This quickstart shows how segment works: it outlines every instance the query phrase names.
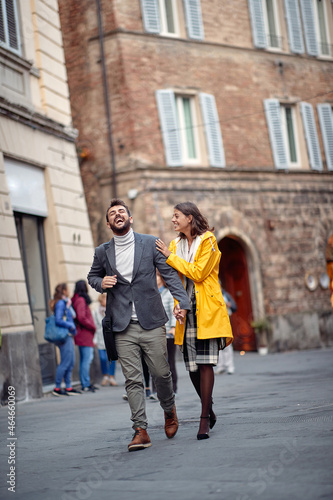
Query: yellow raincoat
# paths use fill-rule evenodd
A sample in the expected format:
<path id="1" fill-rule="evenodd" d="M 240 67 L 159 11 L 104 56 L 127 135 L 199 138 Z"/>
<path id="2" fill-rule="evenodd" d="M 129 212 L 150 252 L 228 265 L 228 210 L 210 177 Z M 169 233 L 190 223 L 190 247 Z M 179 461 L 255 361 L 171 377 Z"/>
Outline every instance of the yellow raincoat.
<path id="1" fill-rule="evenodd" d="M 233 336 L 228 313 L 222 294 L 218 278 L 221 253 L 217 245 L 216 239 L 212 232 L 207 231 L 205 234 L 201 235 L 202 240 L 195 254 L 193 263 L 188 262 L 176 255 L 176 250 L 179 239 L 173 240 L 168 247 L 171 253 L 167 260 L 168 264 L 178 271 L 184 283 L 183 275 L 193 280 L 195 287 L 197 314 L 197 338 L 201 339 L 218 338 L 225 337 L 227 346 L 232 342 Z M 184 337 L 185 324 L 182 325 L 177 321 L 175 333 L 175 344 L 182 345 Z"/>

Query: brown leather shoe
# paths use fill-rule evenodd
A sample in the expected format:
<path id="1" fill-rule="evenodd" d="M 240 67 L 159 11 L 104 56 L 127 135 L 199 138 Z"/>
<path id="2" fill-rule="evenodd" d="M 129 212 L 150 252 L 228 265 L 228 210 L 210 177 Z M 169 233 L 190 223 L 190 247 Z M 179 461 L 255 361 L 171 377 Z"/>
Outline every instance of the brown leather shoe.
<path id="1" fill-rule="evenodd" d="M 176 408 L 175 405 L 174 405 L 170 413 L 164 412 L 165 420 L 165 432 L 166 436 L 170 439 L 174 437 L 177 432 L 178 428 L 178 420 L 176 412 Z"/>
<path id="2" fill-rule="evenodd" d="M 132 442 L 128 445 L 128 451 L 135 451 L 150 447 L 151 446 L 151 442 L 148 434 L 146 430 L 141 428 L 136 428 L 135 431 Z"/>

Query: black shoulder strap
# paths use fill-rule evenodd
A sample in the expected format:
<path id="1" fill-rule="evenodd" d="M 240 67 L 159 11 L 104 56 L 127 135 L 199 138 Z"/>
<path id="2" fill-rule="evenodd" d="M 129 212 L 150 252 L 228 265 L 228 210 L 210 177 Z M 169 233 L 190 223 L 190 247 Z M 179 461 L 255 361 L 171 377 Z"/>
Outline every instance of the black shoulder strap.
<path id="1" fill-rule="evenodd" d="M 107 300 L 106 311 L 105 316 L 107 321 L 111 321 L 111 301 L 112 299 L 111 294 L 109 290 L 107 290 Z"/>

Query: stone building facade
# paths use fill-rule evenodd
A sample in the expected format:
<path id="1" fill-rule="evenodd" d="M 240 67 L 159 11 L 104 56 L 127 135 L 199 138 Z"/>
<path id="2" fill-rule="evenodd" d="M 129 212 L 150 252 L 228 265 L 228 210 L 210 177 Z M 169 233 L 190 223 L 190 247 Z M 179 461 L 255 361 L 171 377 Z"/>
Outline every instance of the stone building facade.
<path id="1" fill-rule="evenodd" d="M 174 237 L 171 221 L 173 207 L 177 202 L 189 200 L 197 204 L 213 226 L 222 253 L 221 282 L 236 299 L 238 311 L 232 318 L 236 350 L 255 350 L 264 342 L 273 351 L 331 345 L 333 337 L 332 315 L 325 254 L 328 240 L 333 231 L 333 3 L 329 0 L 103 0 L 95 1 L 59 0 L 73 119 L 79 134 L 77 143 L 81 159 L 81 170 L 95 244 L 110 238 L 105 226 L 105 209 L 111 197 L 116 194 L 128 203 L 133 213 L 135 231 L 158 235 L 168 242 Z M 266 340 L 251 327 L 253 319 L 262 324 L 271 323 Z"/>
<path id="2" fill-rule="evenodd" d="M 56 364 L 55 347 L 44 341 L 45 317 L 49 314 L 48 301 L 58 283 L 67 282 L 72 293 L 75 281 L 86 277 L 93 253 L 93 243 L 75 145 L 77 131 L 73 130 L 57 0 L 12 0 L 0 2 L 0 250 L 0 325 L 2 339 L 0 353 L 0 390 L 1 402 L 5 401 L 8 386 L 15 386 L 17 400 L 41 397 L 43 384 L 54 383 Z"/>

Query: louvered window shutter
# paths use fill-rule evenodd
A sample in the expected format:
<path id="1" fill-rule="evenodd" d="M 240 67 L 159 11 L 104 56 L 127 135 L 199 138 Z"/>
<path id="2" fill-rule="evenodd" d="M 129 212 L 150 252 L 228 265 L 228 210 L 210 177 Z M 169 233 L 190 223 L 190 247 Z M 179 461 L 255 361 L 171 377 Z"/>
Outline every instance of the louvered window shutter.
<path id="1" fill-rule="evenodd" d="M 217 167 L 225 167 L 225 156 L 220 125 L 219 118 L 216 106 L 215 97 L 212 95 L 204 93 L 200 93 L 199 97 L 204 125 L 209 161 L 210 166 Z"/>
<path id="2" fill-rule="evenodd" d="M 320 125 L 324 146 L 325 154 L 327 165 L 328 170 L 333 170 L 333 115 L 332 108 L 330 104 L 317 104 Z"/>
<path id="3" fill-rule="evenodd" d="M 276 99 L 265 99 L 264 102 L 264 106 L 267 123 L 268 127 L 274 162 L 276 168 L 280 168 L 287 169 L 288 167 L 287 153 L 285 141 L 283 133 L 281 116 L 280 109 L 280 102 Z"/>
<path id="4" fill-rule="evenodd" d="M 146 32 L 158 34 L 161 30 L 160 21 L 160 16 L 159 9 L 158 0 L 141 0 L 141 5 L 142 13 L 144 28 Z"/>
<path id="5" fill-rule="evenodd" d="M 12 50 L 17 53 L 20 53 L 20 41 L 18 25 L 18 19 L 15 0 L 0 0 L 0 44 Z"/>
<path id="6" fill-rule="evenodd" d="M 264 18 L 264 14 L 263 9 L 262 0 L 248 0 L 249 6 L 250 17 L 252 29 L 254 46 L 258 48 L 267 48 L 268 44 L 267 39 Z"/>
<path id="7" fill-rule="evenodd" d="M 184 4 L 186 20 L 187 29 L 189 38 L 200 40 L 204 40 L 204 32 L 202 19 L 201 4 L 201 0 L 184 0 Z"/>
<path id="8" fill-rule="evenodd" d="M 174 92 L 171 90 L 157 90 L 156 95 L 157 103 L 164 146 L 165 148 L 166 162 L 168 166 L 178 166 L 182 164 L 182 158 L 181 143 L 177 113 L 176 108 Z"/>
<path id="9" fill-rule="evenodd" d="M 315 16 L 313 2 L 312 0 L 300 0 L 303 22 L 305 39 L 306 43 L 307 53 L 312 56 L 318 56 L 319 52 L 318 46 L 316 29 L 315 20 Z"/>
<path id="10" fill-rule="evenodd" d="M 317 170 L 322 170 L 323 168 L 321 154 L 315 120 L 313 108 L 311 104 L 305 102 L 301 102 L 300 105 L 304 130 L 307 146 L 310 165 L 312 169 Z"/>
<path id="11" fill-rule="evenodd" d="M 287 23 L 289 39 L 290 50 L 294 53 L 304 53 L 304 45 L 303 41 L 301 21 L 299 8 L 297 0 L 285 0 L 285 7 Z"/>

